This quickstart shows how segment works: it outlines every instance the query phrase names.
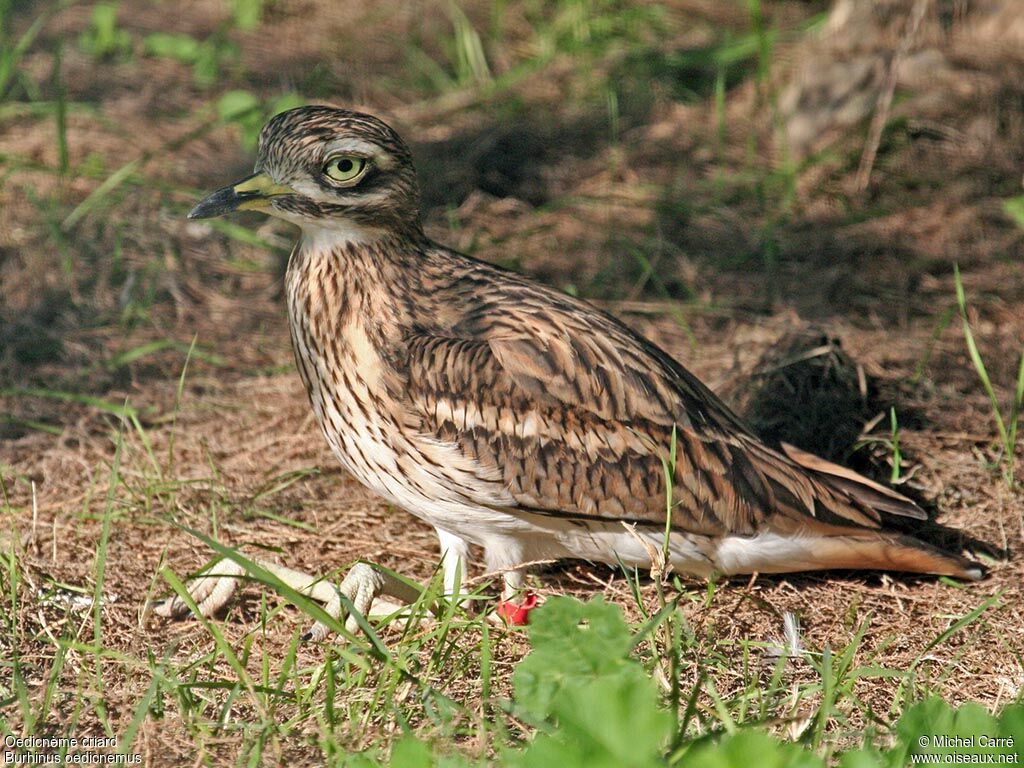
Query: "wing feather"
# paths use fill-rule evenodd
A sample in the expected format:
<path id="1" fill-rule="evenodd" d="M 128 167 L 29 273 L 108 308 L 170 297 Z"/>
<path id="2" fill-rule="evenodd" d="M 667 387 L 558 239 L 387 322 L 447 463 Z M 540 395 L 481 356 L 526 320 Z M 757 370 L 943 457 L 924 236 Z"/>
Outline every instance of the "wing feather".
<path id="1" fill-rule="evenodd" d="M 752 534 L 767 527 L 793 531 L 881 527 L 878 505 L 884 512 L 915 516 L 913 503 L 852 473 L 787 447 L 785 454 L 761 444 L 730 409 L 678 363 L 613 318 L 580 301 L 532 284 L 503 278 L 502 289 L 513 295 L 499 296 L 442 333 L 424 332 L 409 338 L 405 363 L 407 401 L 423 432 L 455 443 L 463 454 L 499 475 L 520 510 L 580 519 L 627 520 L 648 525 L 664 525 L 667 492 L 664 467 L 675 439 L 676 466 L 672 475 L 673 527 L 705 535 Z"/>

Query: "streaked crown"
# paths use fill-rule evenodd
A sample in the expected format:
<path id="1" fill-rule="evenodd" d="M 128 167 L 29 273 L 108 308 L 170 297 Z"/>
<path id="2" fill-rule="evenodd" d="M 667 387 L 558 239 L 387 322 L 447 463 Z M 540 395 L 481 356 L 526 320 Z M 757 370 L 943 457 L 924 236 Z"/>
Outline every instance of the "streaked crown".
<path id="1" fill-rule="evenodd" d="M 256 171 L 266 174 L 277 184 L 295 192 L 274 197 L 269 211 L 301 225 L 308 224 L 330 228 L 331 223 L 401 231 L 420 231 L 419 214 L 420 196 L 411 154 L 401 137 L 388 125 L 372 115 L 326 106 L 306 106 L 284 112 L 272 118 L 261 131 Z"/>

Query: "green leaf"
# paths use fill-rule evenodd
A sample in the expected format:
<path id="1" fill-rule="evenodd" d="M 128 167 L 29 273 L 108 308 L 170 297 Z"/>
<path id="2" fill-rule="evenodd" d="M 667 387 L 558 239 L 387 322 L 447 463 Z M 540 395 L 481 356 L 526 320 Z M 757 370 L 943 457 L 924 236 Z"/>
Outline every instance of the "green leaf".
<path id="1" fill-rule="evenodd" d="M 262 18 L 263 0 L 233 0 L 233 15 L 235 23 L 240 30 L 251 30 L 258 26 Z"/>
<path id="2" fill-rule="evenodd" d="M 629 654 L 634 641 L 620 609 L 597 598 L 585 603 L 566 597 L 553 597 L 531 617 L 530 638 L 534 649 L 514 673 L 515 704 L 522 718 L 537 724 L 542 731 L 524 752 L 507 754 L 509 765 L 609 766 L 659 766 L 674 722 L 669 711 L 659 706 L 658 688 L 639 662 Z"/>
<path id="3" fill-rule="evenodd" d="M 278 97 L 269 103 L 267 111 L 267 118 L 272 117 L 282 112 L 299 107 L 303 106 L 307 103 L 306 99 L 299 94 L 293 92 L 289 92 Z"/>
<path id="4" fill-rule="evenodd" d="M 913 755 L 939 755 L 944 763 L 946 756 L 957 755 L 957 762 L 984 762 L 990 756 L 1018 753 L 1020 743 L 1015 736 L 1012 745 L 999 743 L 999 736 L 1014 736 L 1007 731 L 1020 730 L 1023 723 L 1017 720 L 1019 714 L 1011 709 L 998 721 L 980 704 L 969 702 L 954 711 L 947 703 L 935 696 L 915 705 L 906 711 L 897 726 L 898 742 L 891 754 L 894 764 L 903 764 Z M 972 761 L 963 759 L 967 755 L 976 755 L 980 759 Z"/>
<path id="5" fill-rule="evenodd" d="M 586 603 L 570 598 L 556 596 L 551 598 L 531 616 L 530 637 L 534 650 L 517 668 L 513 680 L 517 704 L 528 719 L 541 720 L 552 714 L 552 704 L 565 688 L 602 675 L 612 674 L 633 662 L 628 656 L 631 645 L 631 635 L 620 609 L 597 598 Z"/>
<path id="6" fill-rule="evenodd" d="M 127 418 L 137 418 L 138 412 L 133 408 L 125 404 L 107 401 L 97 397 L 78 393 L 38 388 L 20 387 L 0 388 L 0 397 L 36 397 L 81 404 L 93 407 L 101 411 L 117 416 Z"/>
<path id="7" fill-rule="evenodd" d="M 424 743 L 414 738 L 407 737 L 396 742 L 392 750 L 390 762 L 391 768 L 432 768 L 435 762 L 430 748 Z"/>
<path id="8" fill-rule="evenodd" d="M 1019 227 L 1024 228 L 1024 195 L 1003 200 L 1003 210 Z"/>
<path id="9" fill-rule="evenodd" d="M 186 34 L 154 33 L 147 36 L 144 40 L 144 52 L 149 55 L 172 59 L 187 63 L 194 63 L 199 56 L 200 42 L 192 36 Z"/>
<path id="10" fill-rule="evenodd" d="M 215 41 L 205 40 L 199 47 L 193 66 L 193 77 L 197 85 L 201 87 L 209 87 L 215 84 L 220 73 L 221 52 Z"/>
<path id="11" fill-rule="evenodd" d="M 703 743 L 687 755 L 684 764 L 689 768 L 747 768 L 752 765 L 761 768 L 824 768 L 824 762 L 821 757 L 797 744 L 779 741 L 759 731 L 745 730 L 724 737 L 718 742 Z"/>
<path id="12" fill-rule="evenodd" d="M 118 9 L 115 3 L 104 2 L 94 5 L 90 19 L 90 27 L 83 32 L 80 38 L 80 45 L 87 52 L 98 58 L 108 57 L 128 50 L 131 46 L 131 36 L 124 30 L 117 28 L 117 19 Z"/>
<path id="13" fill-rule="evenodd" d="M 1018 704 L 1006 708 L 1000 718 L 999 736 L 1013 739 L 1013 746 L 1007 749 L 1008 753 L 1017 755 L 1016 764 L 1024 764 L 1024 704 Z"/>
<path id="14" fill-rule="evenodd" d="M 881 768 L 884 766 L 895 766 L 896 764 L 888 760 L 881 753 L 874 749 L 867 748 L 863 749 L 844 753 L 841 757 L 838 764 L 840 768 Z"/>
<path id="15" fill-rule="evenodd" d="M 670 712 L 658 707 L 658 692 L 652 679 L 636 664 L 629 674 L 611 675 L 584 685 L 570 687 L 555 703 L 553 715 L 570 742 L 583 748 L 588 757 L 588 765 L 657 765 L 672 726 Z"/>
<path id="16" fill-rule="evenodd" d="M 241 116 L 255 111 L 259 107 L 260 101 L 252 92 L 241 90 L 233 90 L 225 93 L 217 100 L 217 112 L 220 119 L 225 122 L 230 122 L 236 120 Z"/>

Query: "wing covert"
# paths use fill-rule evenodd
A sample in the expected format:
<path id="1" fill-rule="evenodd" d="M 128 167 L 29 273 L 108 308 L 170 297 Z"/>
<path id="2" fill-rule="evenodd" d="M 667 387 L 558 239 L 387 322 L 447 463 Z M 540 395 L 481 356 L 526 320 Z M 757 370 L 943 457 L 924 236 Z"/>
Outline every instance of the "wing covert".
<path id="1" fill-rule="evenodd" d="M 408 403 L 425 434 L 452 444 L 487 472 L 497 474 L 521 510 L 579 519 L 620 520 L 664 526 L 667 492 L 665 465 L 675 439 L 676 464 L 672 476 L 673 528 L 706 535 L 752 534 L 767 527 L 778 530 L 878 528 L 883 520 L 873 501 L 880 495 L 875 485 L 851 472 L 840 476 L 763 445 L 722 401 L 677 362 L 612 317 L 571 296 L 507 278 L 505 291 L 481 302 L 443 335 L 421 332 L 407 341 Z M 885 513 L 917 517 L 920 509 L 892 491 Z"/>

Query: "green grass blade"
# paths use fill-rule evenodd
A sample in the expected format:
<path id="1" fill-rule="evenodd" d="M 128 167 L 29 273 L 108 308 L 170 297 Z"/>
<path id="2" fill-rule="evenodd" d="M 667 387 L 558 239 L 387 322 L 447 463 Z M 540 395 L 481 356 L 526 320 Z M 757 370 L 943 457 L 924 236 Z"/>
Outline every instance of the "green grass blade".
<path id="1" fill-rule="evenodd" d="M 123 165 L 109 176 L 78 205 L 68 215 L 61 223 L 62 230 L 67 231 L 74 227 L 77 223 L 95 208 L 106 196 L 124 183 L 141 165 L 141 159 L 135 159 Z"/>
<path id="2" fill-rule="evenodd" d="M 39 388 L 10 387 L 0 389 L 0 397 L 35 397 L 76 403 L 93 407 L 103 412 L 124 418 L 137 417 L 138 412 L 132 407 L 125 404 L 115 404 L 98 397 L 77 393 L 55 390 L 50 390 Z"/>
<path id="3" fill-rule="evenodd" d="M 114 504 L 117 488 L 120 484 L 120 466 L 123 450 L 124 424 L 123 420 L 118 433 L 109 477 L 107 493 L 99 540 L 96 551 L 95 566 L 95 583 L 93 595 L 93 606 L 94 683 L 96 688 L 96 711 L 109 736 L 113 736 L 113 730 L 108 717 L 104 700 L 104 685 L 102 657 L 99 652 L 103 647 L 103 619 L 102 615 L 103 603 L 103 589 L 105 581 L 108 548 Z"/>
<path id="4" fill-rule="evenodd" d="M 1018 429 L 1021 418 L 1024 413 L 1024 352 L 1022 352 L 1021 360 L 1019 365 L 1014 398 L 1009 421 L 1009 439 L 1010 457 L 1013 457 L 1017 442 Z"/>
<path id="5" fill-rule="evenodd" d="M 211 622 L 207 617 L 203 616 L 184 583 L 170 569 L 165 567 L 161 570 L 161 574 L 176 593 L 185 603 L 195 617 L 211 635 L 217 648 L 236 675 L 240 683 L 251 693 L 254 704 L 259 701 L 251 679 L 246 670 L 215 622 Z"/>
<path id="6" fill-rule="evenodd" d="M 967 315 L 967 303 L 958 265 L 954 265 L 954 275 L 958 305 L 961 317 L 963 330 L 970 357 L 992 406 L 993 417 L 995 421 L 999 435 L 1004 447 L 1008 446 L 1008 433 L 1002 415 L 997 397 L 974 338 Z"/>

